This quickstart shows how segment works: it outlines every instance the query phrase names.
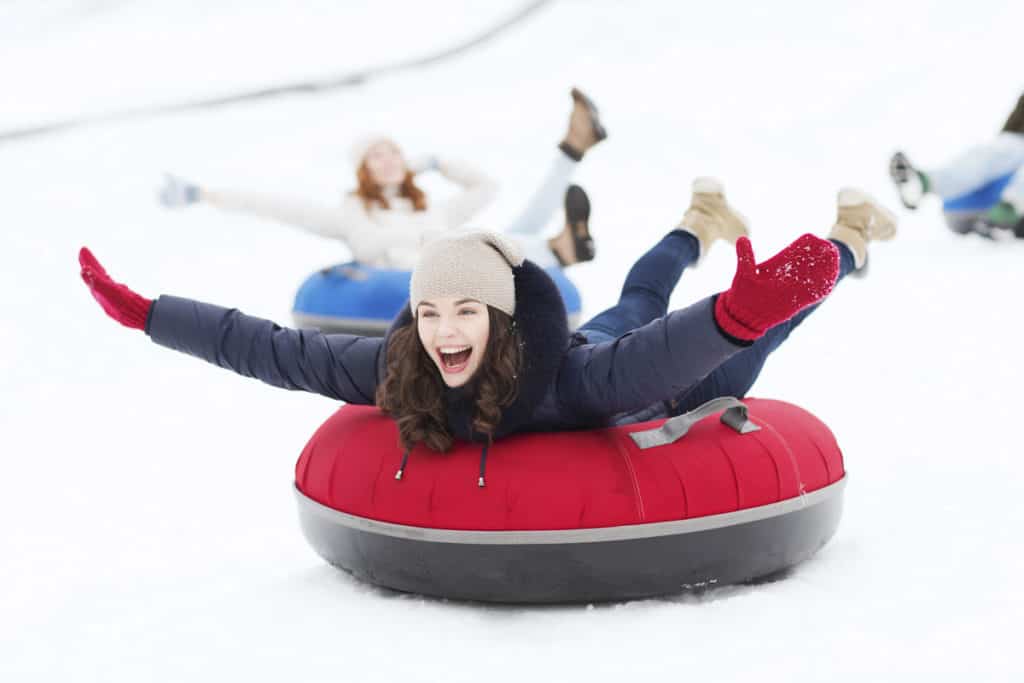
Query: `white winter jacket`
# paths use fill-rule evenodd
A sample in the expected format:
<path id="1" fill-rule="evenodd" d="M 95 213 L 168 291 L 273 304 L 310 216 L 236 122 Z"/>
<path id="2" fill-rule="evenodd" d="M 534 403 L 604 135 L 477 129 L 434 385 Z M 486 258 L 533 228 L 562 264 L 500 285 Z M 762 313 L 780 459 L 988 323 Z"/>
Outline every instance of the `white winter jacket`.
<path id="1" fill-rule="evenodd" d="M 494 199 L 497 192 L 496 182 L 466 163 L 447 161 L 439 164 L 439 169 L 446 178 L 461 186 L 462 190 L 456 197 L 437 205 L 428 204 L 426 211 L 415 211 L 410 200 L 396 196 L 387 196 L 391 208 L 383 209 L 375 207 L 367 210 L 359 196 L 347 195 L 340 207 L 332 208 L 283 197 L 232 191 L 203 191 L 203 200 L 219 208 L 269 218 L 325 236 L 341 240 L 347 245 L 356 261 L 372 266 L 411 270 L 418 258 L 421 245 L 441 232 L 462 226 Z"/>

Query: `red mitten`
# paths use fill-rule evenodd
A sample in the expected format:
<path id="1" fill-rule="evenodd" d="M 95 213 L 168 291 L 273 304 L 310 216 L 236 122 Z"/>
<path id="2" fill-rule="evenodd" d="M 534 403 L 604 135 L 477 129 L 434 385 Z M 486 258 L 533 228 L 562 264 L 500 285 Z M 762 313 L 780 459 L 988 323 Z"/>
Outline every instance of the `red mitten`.
<path id="1" fill-rule="evenodd" d="M 837 249 L 832 243 L 806 233 L 773 257 L 761 264 L 756 264 L 749 238 L 741 237 L 736 244 L 738 264 L 731 288 L 718 296 L 714 311 L 715 319 L 722 331 L 730 336 L 743 341 L 752 341 L 761 337 L 768 329 L 789 319 L 806 307 L 818 302 L 830 293 L 838 279 L 840 257 Z"/>
<path id="2" fill-rule="evenodd" d="M 108 315 L 123 325 L 135 329 L 144 329 L 146 321 L 152 301 L 137 294 L 124 285 L 113 281 L 102 266 L 88 249 L 83 247 L 79 254 L 82 278 L 89 288 L 92 295 Z"/>

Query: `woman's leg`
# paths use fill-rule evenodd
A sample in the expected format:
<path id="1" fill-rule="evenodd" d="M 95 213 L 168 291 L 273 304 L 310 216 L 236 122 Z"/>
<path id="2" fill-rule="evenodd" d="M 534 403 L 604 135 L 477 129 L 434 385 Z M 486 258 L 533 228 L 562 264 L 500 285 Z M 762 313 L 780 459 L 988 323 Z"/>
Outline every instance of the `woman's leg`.
<path id="1" fill-rule="evenodd" d="M 977 189 L 994 180 L 1014 172 L 1024 164 L 1024 134 L 1004 132 L 988 143 L 971 148 L 941 168 L 927 171 L 928 189 L 944 199 L 950 199 L 961 196 Z"/>
<path id="2" fill-rule="evenodd" d="M 768 356 L 784 342 L 792 331 L 797 327 L 816 309 L 816 305 L 802 311 L 788 321 L 772 328 L 749 347 L 736 354 L 695 385 L 679 394 L 670 404 L 671 414 L 687 412 L 711 399 L 723 396 L 744 397 L 757 378 Z M 837 196 L 837 218 L 830 234 L 831 240 L 839 250 L 840 260 L 839 279 L 865 266 L 867 257 L 867 245 L 872 241 L 892 239 L 896 233 L 896 217 L 870 196 L 855 188 L 844 188 Z"/>
<path id="3" fill-rule="evenodd" d="M 589 230 L 590 203 L 585 191 L 580 186 L 570 185 L 564 195 L 565 227 L 558 236 L 548 239 L 540 235 L 522 232 L 510 234 L 518 242 L 524 253 L 525 257 L 545 268 L 571 265 L 575 263 L 593 260 L 595 251 Z"/>
<path id="4" fill-rule="evenodd" d="M 693 409 L 714 398 L 725 396 L 744 397 L 755 381 L 769 355 L 780 346 L 797 327 L 819 307 L 820 303 L 805 309 L 789 320 L 772 328 L 749 347 L 734 355 L 705 378 L 671 402 L 671 414 L 678 415 Z M 840 251 L 840 280 L 856 269 L 853 251 L 843 242 L 832 240 Z"/>
<path id="5" fill-rule="evenodd" d="M 526 236 L 537 235 L 545 229 L 562 202 L 578 163 L 559 150 L 548 172 L 516 219 L 504 229 L 505 233 L 521 238 Z"/>
<path id="6" fill-rule="evenodd" d="M 611 340 L 667 314 L 669 299 L 683 271 L 689 266 L 697 262 L 700 252 L 699 242 L 692 233 L 677 229 L 669 233 L 635 263 L 626 277 L 618 303 L 594 317 L 578 329 L 591 344 Z"/>
<path id="7" fill-rule="evenodd" d="M 594 254 L 593 242 L 588 229 L 589 203 L 580 188 L 570 188 L 570 182 L 577 166 L 588 150 L 608 136 L 601 122 L 597 108 L 589 98 L 574 87 L 571 92 L 573 103 L 567 133 L 558 146 L 558 151 L 547 173 L 519 215 L 505 228 L 505 232 L 519 239 L 534 261 L 546 265 L 568 265 L 593 259 Z M 539 238 L 564 199 L 566 206 L 566 225 L 562 232 L 550 240 Z"/>
<path id="8" fill-rule="evenodd" d="M 577 164 L 592 147 L 607 137 L 607 133 L 602 125 L 597 108 L 585 94 L 574 88 L 570 92 L 573 102 L 573 108 L 570 114 L 567 134 L 558 146 L 559 150 L 548 172 L 518 217 L 504 231 L 514 235 L 539 234 L 547 225 L 565 195 Z"/>
<path id="9" fill-rule="evenodd" d="M 667 235 L 635 263 L 626 278 L 618 303 L 587 322 L 578 329 L 592 344 L 614 339 L 667 314 L 669 299 L 683 271 L 689 266 L 697 263 L 702 255 L 719 239 L 734 244 L 738 238 L 748 233 L 745 219 L 725 200 L 723 184 L 714 178 L 700 177 L 693 182 L 691 202 L 678 227 Z"/>

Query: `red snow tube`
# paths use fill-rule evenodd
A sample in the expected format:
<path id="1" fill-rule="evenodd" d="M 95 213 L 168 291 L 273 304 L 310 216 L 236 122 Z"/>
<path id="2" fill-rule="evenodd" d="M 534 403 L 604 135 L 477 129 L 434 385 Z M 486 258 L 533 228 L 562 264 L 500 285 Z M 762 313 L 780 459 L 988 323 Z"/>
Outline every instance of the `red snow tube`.
<path id="1" fill-rule="evenodd" d="M 810 556 L 832 536 L 840 519 L 845 472 L 841 453 L 829 428 L 808 412 L 781 401 L 717 399 L 691 413 L 673 419 L 591 431 L 522 434 L 495 442 L 487 455 L 485 487 L 478 486 L 481 446 L 462 442 L 446 455 L 419 448 L 412 452 L 402 480 L 394 478 L 402 457 L 394 422 L 374 408 L 347 406 L 338 411 L 311 437 L 295 468 L 302 529 L 314 548 L 325 560 L 367 581 L 399 590 L 462 599 L 502 602 L 568 602 L 614 600 L 669 593 L 697 587 L 749 581 L 779 573 Z"/>

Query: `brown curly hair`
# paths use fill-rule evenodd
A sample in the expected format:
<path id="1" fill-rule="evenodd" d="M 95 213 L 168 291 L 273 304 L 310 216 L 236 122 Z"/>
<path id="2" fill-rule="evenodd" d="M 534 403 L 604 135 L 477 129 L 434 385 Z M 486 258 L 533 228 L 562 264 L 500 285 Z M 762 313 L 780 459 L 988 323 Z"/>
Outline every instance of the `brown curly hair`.
<path id="1" fill-rule="evenodd" d="M 372 174 L 364 160 L 358 167 L 356 174 L 358 186 L 350 193 L 361 198 L 366 211 L 375 206 L 385 209 L 389 209 L 390 205 L 383 193 L 383 187 L 373 180 Z M 399 187 L 398 195 L 410 200 L 415 211 L 425 211 L 427 207 L 426 194 L 415 184 L 413 172 L 407 170 L 404 178 Z"/>
<path id="2" fill-rule="evenodd" d="M 400 445 L 409 451 L 419 442 L 435 451 L 444 452 L 450 448 L 454 439 L 448 428 L 444 402 L 445 385 L 435 364 L 419 340 L 415 317 L 412 322 L 396 330 L 390 337 L 387 349 L 385 377 L 376 392 L 376 404 L 380 409 L 394 418 L 398 424 Z M 476 387 L 476 412 L 472 424 L 474 432 L 483 436 L 490 442 L 502 416 L 502 409 L 512 404 L 518 393 L 518 377 L 522 362 L 522 343 L 510 316 L 488 305 L 489 321 L 489 337 L 482 362 L 472 381 Z"/>

